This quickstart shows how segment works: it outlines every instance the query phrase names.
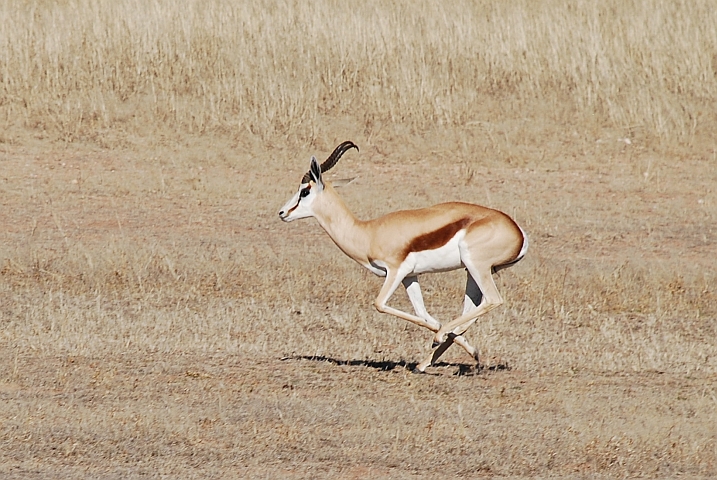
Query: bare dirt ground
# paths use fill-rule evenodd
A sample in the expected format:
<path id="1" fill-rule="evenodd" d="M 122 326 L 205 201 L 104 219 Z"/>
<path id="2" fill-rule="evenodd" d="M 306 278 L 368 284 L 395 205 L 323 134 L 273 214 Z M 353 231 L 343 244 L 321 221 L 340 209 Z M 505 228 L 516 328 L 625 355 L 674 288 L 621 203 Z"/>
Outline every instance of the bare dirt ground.
<path id="1" fill-rule="evenodd" d="M 487 371 L 479 375 L 455 376 L 457 365 L 439 366 L 432 375 L 414 376 L 399 363 L 362 361 L 342 362 L 314 359 L 226 356 L 130 355 L 106 357 L 44 357 L 18 360 L 22 381 L 3 384 L 4 407 L 4 477 L 129 478 L 148 476 L 247 478 L 412 478 L 499 476 L 711 476 L 714 420 L 713 379 L 654 372 L 631 374 L 567 373 L 532 375 L 518 369 Z"/>
<path id="2" fill-rule="evenodd" d="M 519 122 L 395 140 L 387 134 L 354 139 L 362 151 L 345 155 L 335 175 L 359 178 L 340 193 L 361 218 L 447 200 L 466 200 L 499 208 L 514 216 L 532 238 L 526 260 L 500 275 L 499 287 L 507 303 L 474 326 L 466 336 L 481 350 L 484 368 L 476 373 L 465 354 L 454 348 L 426 376 L 410 374 L 411 366 L 428 352 L 429 333 L 373 311 L 371 304 L 382 282 L 345 258 L 312 220 L 282 225 L 275 213 L 297 186 L 311 154 L 324 157 L 343 136 L 298 152 L 283 146 L 258 146 L 220 138 L 190 138 L 182 145 L 111 150 L 44 143 L 21 147 L 6 145 L 0 157 L 1 223 L 0 474 L 4 478 L 239 478 L 666 477 L 709 478 L 717 475 L 717 345 L 714 256 L 717 233 L 715 146 L 706 142 L 657 148 L 626 132 L 596 131 L 552 132 Z M 460 312 L 464 272 L 426 277 L 424 290 L 429 310 L 443 321 Z M 392 303 L 410 308 L 400 291 Z"/>

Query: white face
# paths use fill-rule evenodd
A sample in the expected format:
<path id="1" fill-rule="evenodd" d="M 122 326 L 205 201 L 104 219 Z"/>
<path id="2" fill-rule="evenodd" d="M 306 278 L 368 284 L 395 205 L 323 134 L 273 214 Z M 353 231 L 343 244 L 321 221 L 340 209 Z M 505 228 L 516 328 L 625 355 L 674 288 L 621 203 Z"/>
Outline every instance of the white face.
<path id="1" fill-rule="evenodd" d="M 316 196 L 318 189 L 315 184 L 301 184 L 298 192 L 294 194 L 291 198 L 281 209 L 279 213 L 281 220 L 288 222 L 298 219 L 306 218 L 314 215 L 311 206 Z"/>

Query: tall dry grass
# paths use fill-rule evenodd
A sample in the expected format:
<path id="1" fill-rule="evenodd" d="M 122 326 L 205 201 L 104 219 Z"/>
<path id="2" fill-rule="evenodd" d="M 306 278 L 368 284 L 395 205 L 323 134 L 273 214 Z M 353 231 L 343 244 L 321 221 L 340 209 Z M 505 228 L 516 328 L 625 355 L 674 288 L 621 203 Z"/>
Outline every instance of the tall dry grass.
<path id="1" fill-rule="evenodd" d="M 658 135 L 689 136 L 712 119 L 717 95 L 717 10 L 711 0 L 659 2 L 649 1 L 489 1 L 355 2 L 350 5 L 328 0 L 307 3 L 288 0 L 254 2 L 155 0 L 72 0 L 57 2 L 34 0 L 4 0 L 0 5 L 0 113 L 5 129 L 18 125 L 52 133 L 68 140 L 84 137 L 94 138 L 107 129 L 145 131 L 148 126 L 165 125 L 187 131 L 227 130 L 257 134 L 264 138 L 280 134 L 311 139 L 325 117 L 354 119 L 370 130 L 382 122 L 397 122 L 419 129 L 436 124 L 459 125 L 482 120 L 482 100 L 485 96 L 510 97 L 504 108 L 518 114 L 534 99 L 570 105 L 567 114 L 624 127 L 641 126 Z"/>

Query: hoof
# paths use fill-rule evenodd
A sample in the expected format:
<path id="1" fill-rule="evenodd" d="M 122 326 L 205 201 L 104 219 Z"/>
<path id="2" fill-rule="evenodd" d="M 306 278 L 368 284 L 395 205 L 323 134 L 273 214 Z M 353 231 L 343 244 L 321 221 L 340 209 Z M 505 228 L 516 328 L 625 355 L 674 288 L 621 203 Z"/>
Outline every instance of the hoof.
<path id="1" fill-rule="evenodd" d="M 435 349 L 436 348 L 440 345 L 440 342 L 437 342 L 435 339 L 432 343 L 431 348 Z"/>
<path id="2" fill-rule="evenodd" d="M 413 374 L 425 374 L 425 371 L 419 370 L 416 366 L 412 371 Z"/>

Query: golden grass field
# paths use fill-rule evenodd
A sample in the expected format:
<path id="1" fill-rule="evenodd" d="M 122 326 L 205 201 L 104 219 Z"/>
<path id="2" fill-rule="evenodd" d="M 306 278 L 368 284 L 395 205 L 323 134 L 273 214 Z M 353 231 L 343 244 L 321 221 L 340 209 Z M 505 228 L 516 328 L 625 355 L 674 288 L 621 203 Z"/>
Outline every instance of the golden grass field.
<path id="1" fill-rule="evenodd" d="M 712 478 L 717 476 L 717 281 L 717 10 L 712 2 L 568 2 L 564 0 L 487 2 L 313 2 L 10 0 L 0 3 L 0 460 L 0 477 L 7 478 L 572 478 Z M 477 373 L 463 350 L 453 347 L 427 375 L 413 375 L 410 368 L 428 353 L 432 334 L 372 308 L 382 281 L 345 257 L 312 219 L 284 225 L 277 211 L 295 190 L 313 154 L 323 160 L 338 142 L 351 139 L 362 149 L 346 154 L 329 178 L 358 177 L 339 192 L 360 218 L 452 200 L 474 202 L 506 211 L 527 231 L 532 245 L 525 260 L 496 276 L 505 304 L 479 320 L 465 335 L 480 350 L 484 368 Z M 462 309 L 464 271 L 422 277 L 427 309 L 443 322 L 455 317 Z M 410 310 L 407 298 L 399 290 L 390 303 Z"/>

